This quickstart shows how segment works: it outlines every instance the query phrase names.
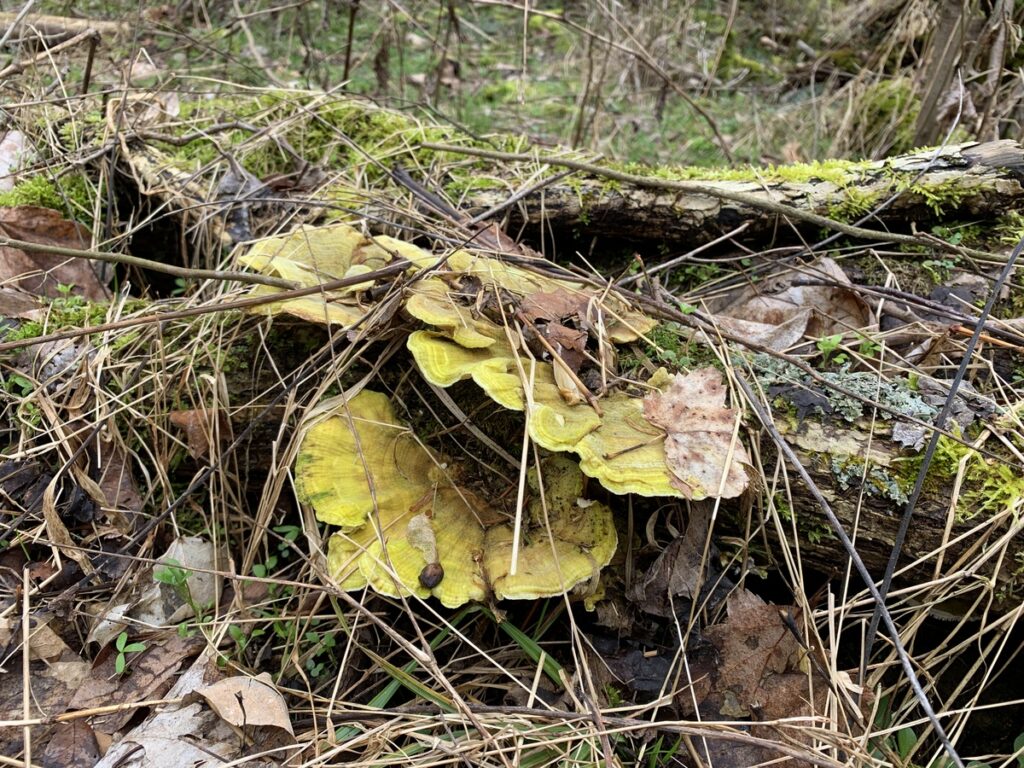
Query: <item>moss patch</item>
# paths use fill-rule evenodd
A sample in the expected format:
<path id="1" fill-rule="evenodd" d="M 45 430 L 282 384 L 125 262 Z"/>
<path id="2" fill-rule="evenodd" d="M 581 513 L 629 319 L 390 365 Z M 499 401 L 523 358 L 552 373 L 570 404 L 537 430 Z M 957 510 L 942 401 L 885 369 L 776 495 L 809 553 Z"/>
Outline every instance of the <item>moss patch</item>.
<path id="1" fill-rule="evenodd" d="M 58 211 L 67 217 L 88 224 L 92 222 L 94 192 L 82 176 L 73 174 L 64 176 L 57 180 L 41 174 L 26 179 L 15 185 L 11 190 L 0 192 L 0 207 L 37 206 Z"/>

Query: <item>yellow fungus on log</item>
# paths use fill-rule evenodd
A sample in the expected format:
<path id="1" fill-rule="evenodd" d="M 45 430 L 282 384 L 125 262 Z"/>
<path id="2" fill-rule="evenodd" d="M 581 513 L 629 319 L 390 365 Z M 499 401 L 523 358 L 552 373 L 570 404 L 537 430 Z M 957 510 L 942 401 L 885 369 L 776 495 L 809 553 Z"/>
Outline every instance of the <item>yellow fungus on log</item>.
<path id="1" fill-rule="evenodd" d="M 576 504 L 583 492 L 583 476 L 574 462 L 564 457 L 550 457 L 542 464 L 545 498 L 542 503 L 536 469 L 531 470 L 532 497 L 515 575 L 510 574 L 513 530 L 511 522 L 472 493 L 455 485 L 440 467 L 442 462 L 398 421 L 387 396 L 366 390 L 346 401 L 336 398 L 317 409 L 322 415 L 305 431 L 295 469 L 300 498 L 311 505 L 319 520 L 343 526 L 329 539 L 328 572 L 344 590 L 369 586 L 379 593 L 394 597 L 433 595 L 450 608 L 489 597 L 523 599 L 561 594 L 582 583 L 591 583 L 613 556 L 617 541 L 610 510 L 600 503 Z M 425 581 L 422 577 L 426 569 L 433 575 Z"/>

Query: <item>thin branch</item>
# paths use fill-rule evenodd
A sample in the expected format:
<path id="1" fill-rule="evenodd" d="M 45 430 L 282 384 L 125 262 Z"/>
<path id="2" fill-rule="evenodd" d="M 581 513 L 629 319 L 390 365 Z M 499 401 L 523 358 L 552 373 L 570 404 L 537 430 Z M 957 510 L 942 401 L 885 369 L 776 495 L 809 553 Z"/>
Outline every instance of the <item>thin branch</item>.
<path id="1" fill-rule="evenodd" d="M 126 265 L 181 277 L 199 280 L 234 281 L 242 283 L 257 284 L 287 289 L 301 287 L 296 283 L 280 278 L 253 273 L 224 270 L 215 270 L 181 267 L 135 256 L 90 250 L 84 250 L 38 243 L 0 236 L 0 247 L 9 247 L 28 252 L 42 253 Z"/>

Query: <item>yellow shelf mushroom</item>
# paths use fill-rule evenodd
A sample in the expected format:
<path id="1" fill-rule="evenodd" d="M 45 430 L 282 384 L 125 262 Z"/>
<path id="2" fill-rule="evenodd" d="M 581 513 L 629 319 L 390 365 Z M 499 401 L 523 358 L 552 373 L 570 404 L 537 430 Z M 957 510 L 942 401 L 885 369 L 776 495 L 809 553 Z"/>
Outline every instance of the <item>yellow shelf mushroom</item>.
<path id="1" fill-rule="evenodd" d="M 610 511 L 602 505 L 576 506 L 586 474 L 614 493 L 689 498 L 736 497 L 748 486 L 747 455 L 738 437 L 739 414 L 725 405 L 726 391 L 720 374 L 712 368 L 671 376 L 662 368 L 647 383 L 644 398 L 604 384 L 615 379 L 616 345 L 641 339 L 656 323 L 613 293 L 465 251 L 454 251 L 441 260 L 414 245 L 386 237 L 369 238 L 346 224 L 306 229 L 258 242 L 240 261 L 247 266 L 309 286 L 337 277 L 365 274 L 403 257 L 414 275 L 403 292 L 403 313 L 427 327 L 410 332 L 406 344 L 422 377 L 438 388 L 471 378 L 499 406 L 523 413 L 529 437 L 545 451 L 576 454 L 580 460 L 551 456 L 543 464 L 542 478 L 532 477 L 535 490 L 518 548 L 509 521 L 475 495 L 453 482 L 442 461 L 397 420 L 387 396 L 369 391 L 319 407 L 321 415 L 305 432 L 296 466 L 298 492 L 323 521 L 340 527 L 329 543 L 330 573 L 346 590 L 369 586 L 385 595 L 433 595 L 449 607 L 488 597 L 534 597 L 563 593 L 598 573 L 615 551 L 615 534 Z M 280 301 L 264 312 L 289 312 L 311 321 L 347 325 L 357 322 L 372 306 L 369 281 L 326 295 Z M 279 289 L 258 285 L 253 292 L 272 294 Z"/>
<path id="2" fill-rule="evenodd" d="M 411 244 L 389 237 L 369 238 L 347 224 L 337 224 L 320 227 L 301 227 L 294 232 L 257 241 L 237 260 L 243 265 L 265 274 L 293 281 L 302 287 L 312 287 L 331 280 L 362 275 L 389 265 L 396 256 L 410 260 L 412 269 L 425 268 L 437 262 L 435 257 Z M 256 307 L 255 312 L 269 314 L 287 313 L 310 322 L 344 326 L 353 324 L 362 318 L 368 308 L 359 300 L 359 292 L 374 285 L 372 280 L 322 294 L 288 299 Z M 249 295 L 258 296 L 280 293 L 282 289 L 260 285 L 253 288 Z"/>
<path id="3" fill-rule="evenodd" d="M 454 484 L 444 463 L 397 420 L 388 397 L 366 389 L 347 401 L 336 399 L 318 409 L 321 415 L 305 429 L 294 471 L 300 499 L 311 505 L 318 519 L 341 527 L 329 541 L 328 571 L 344 590 L 368 587 L 389 596 L 435 596 L 448 608 L 483 599 L 525 599 L 562 594 L 581 584 L 593 582 L 615 553 L 617 538 L 610 510 L 604 504 L 581 501 L 585 482 L 577 465 L 566 457 L 553 455 L 543 462 L 540 472 L 530 469 L 531 494 L 514 574 L 512 570 L 513 526 L 510 520 L 471 492 Z"/>

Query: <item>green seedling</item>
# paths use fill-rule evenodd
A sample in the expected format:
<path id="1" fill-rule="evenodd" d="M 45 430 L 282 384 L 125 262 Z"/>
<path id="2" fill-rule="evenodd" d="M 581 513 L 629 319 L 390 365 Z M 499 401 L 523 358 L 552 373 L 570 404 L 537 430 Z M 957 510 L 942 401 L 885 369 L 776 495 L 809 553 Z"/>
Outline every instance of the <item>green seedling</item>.
<path id="1" fill-rule="evenodd" d="M 833 354 L 840 348 L 843 338 L 841 333 L 820 338 L 816 344 L 818 351 L 822 354 L 823 364 L 827 365 L 831 362 L 842 365 L 847 359 L 846 353 Z"/>
<path id="2" fill-rule="evenodd" d="M 127 660 L 128 654 L 132 654 L 139 653 L 146 650 L 146 644 L 142 642 L 128 642 L 128 635 L 127 631 L 123 631 L 116 637 L 115 646 L 117 653 L 115 660 L 115 673 L 119 676 L 124 675 L 127 668 Z"/>

